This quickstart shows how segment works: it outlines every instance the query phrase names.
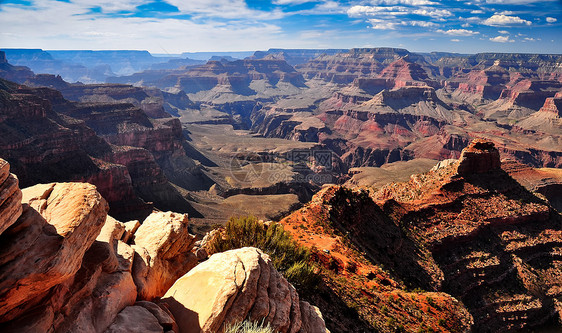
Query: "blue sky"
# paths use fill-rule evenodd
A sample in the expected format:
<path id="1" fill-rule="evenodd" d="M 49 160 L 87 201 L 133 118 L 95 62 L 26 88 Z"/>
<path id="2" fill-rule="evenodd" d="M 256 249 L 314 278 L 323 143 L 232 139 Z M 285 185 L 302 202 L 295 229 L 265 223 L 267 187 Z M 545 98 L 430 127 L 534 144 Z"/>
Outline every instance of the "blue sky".
<path id="1" fill-rule="evenodd" d="M 262 50 L 270 48 L 342 48 L 386 46 L 401 47 L 417 52 L 440 51 L 471 53 L 491 51 L 502 52 L 562 53 L 562 0 L 472 0 L 468 1 L 400 0 L 349 0 L 343 1 L 321 0 L 133 0 L 0 0 L 0 48 L 87 49 L 126 49 L 147 50 L 154 53 L 175 53 L 201 51 L 233 51 Z"/>

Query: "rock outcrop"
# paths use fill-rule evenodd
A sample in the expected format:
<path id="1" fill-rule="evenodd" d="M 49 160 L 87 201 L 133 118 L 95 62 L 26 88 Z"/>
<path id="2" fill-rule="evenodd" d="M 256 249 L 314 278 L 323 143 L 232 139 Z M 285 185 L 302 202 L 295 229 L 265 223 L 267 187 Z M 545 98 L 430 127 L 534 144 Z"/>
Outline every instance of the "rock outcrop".
<path id="1" fill-rule="evenodd" d="M 319 311 L 300 299 L 296 291 L 273 266 L 269 257 L 256 248 L 242 248 L 212 255 L 207 261 L 199 265 L 177 281 L 166 293 L 162 299 L 169 307 L 177 321 L 181 333 L 190 332 L 220 332 L 227 324 L 247 320 L 269 323 L 277 332 L 327 332 Z"/>
<path id="2" fill-rule="evenodd" d="M 21 190 L 19 189 L 17 177 L 9 172 L 10 170 L 10 165 L 4 160 L 0 159 L 0 212 L 3 212 L 0 216 L 0 234 L 13 224 L 14 224 L 21 214 L 22 210 L 21 202 L 22 196 Z"/>
<path id="3" fill-rule="evenodd" d="M 320 312 L 307 303 L 300 301 L 295 289 L 275 270 L 268 257 L 256 249 L 243 249 L 216 255 L 192 274 L 183 276 L 207 256 L 202 249 L 194 249 L 196 238 L 188 233 L 188 215 L 169 212 L 154 212 L 140 226 L 138 221 L 120 222 L 107 215 L 108 205 L 93 185 L 85 183 L 62 183 L 40 184 L 20 191 L 15 176 L 10 174 L 8 163 L 0 159 L 1 198 L 0 211 L 2 222 L 0 260 L 0 332 L 199 332 L 192 327 L 181 325 L 188 317 L 176 313 L 178 309 L 175 302 L 156 304 L 149 301 L 162 297 L 166 292 L 178 301 L 184 302 L 183 294 L 200 306 L 189 310 L 200 318 L 207 318 L 211 309 L 223 320 L 240 320 L 246 318 L 253 308 L 253 319 L 266 319 L 284 332 L 326 332 Z M 215 332 L 223 323 L 215 320 L 210 331 Z M 208 280 L 197 280 L 198 276 L 208 276 Z M 220 295 L 218 302 L 211 295 Z M 175 316 L 180 319 L 178 327 Z"/>
<path id="4" fill-rule="evenodd" d="M 457 173 L 460 175 L 475 174 L 488 172 L 500 169 L 501 167 L 500 156 L 499 152 L 495 147 L 493 143 L 482 139 L 475 139 L 463 150 L 459 159 L 457 167 Z"/>
<path id="5" fill-rule="evenodd" d="M 191 252 L 196 238 L 188 233 L 188 218 L 187 214 L 155 212 L 146 218 L 143 223 L 134 234 L 134 245 L 132 246 L 135 251 L 133 270 L 133 277 L 138 289 L 138 299 L 151 300 L 164 294 L 175 281 L 196 265 L 198 261 L 195 254 Z"/>
<path id="6" fill-rule="evenodd" d="M 432 255 L 417 262 L 426 272 L 426 277 L 433 287 L 449 293 L 463 301 L 474 318 L 474 330 L 510 331 L 539 326 L 557 316 L 554 300 L 560 293 L 562 282 L 557 272 L 562 263 L 556 254 L 562 241 L 561 216 L 545 201 L 529 192 L 501 169 L 498 153 L 491 142 L 476 139 L 463 152 L 459 161 L 421 175 L 413 175 L 408 182 L 387 185 L 373 195 L 374 199 L 394 221 L 396 225 L 407 226 L 412 235 L 401 241 L 404 245 L 411 240 L 420 251 L 427 251 Z M 537 175 L 529 177 L 514 171 L 514 176 L 532 181 Z"/>
<path id="7" fill-rule="evenodd" d="M 23 191 L 23 213 L 16 223 L 2 233 L 1 237 L 3 246 L 0 265 L 1 282 L 0 289 L 0 314 L 4 321 L 16 318 L 32 307 L 38 305 L 50 289 L 70 279 L 79 271 L 85 253 L 94 242 L 103 227 L 108 209 L 108 205 L 95 189 L 93 185 L 77 183 L 38 185 Z"/>

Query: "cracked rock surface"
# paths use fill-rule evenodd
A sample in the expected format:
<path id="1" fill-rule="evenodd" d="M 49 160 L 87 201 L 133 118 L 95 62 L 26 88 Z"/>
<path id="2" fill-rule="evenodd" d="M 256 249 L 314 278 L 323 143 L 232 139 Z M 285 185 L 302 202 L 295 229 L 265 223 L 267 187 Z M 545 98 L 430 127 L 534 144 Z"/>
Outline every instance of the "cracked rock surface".
<path id="1" fill-rule="evenodd" d="M 268 255 L 256 248 L 247 247 L 215 254 L 176 281 L 161 300 L 166 303 L 176 319 L 180 332 L 221 332 L 228 323 L 248 320 L 269 323 L 276 331 L 284 333 L 308 332 L 306 333 L 328 332 L 319 311 L 306 302 L 300 300 L 295 288 L 275 269 Z"/>

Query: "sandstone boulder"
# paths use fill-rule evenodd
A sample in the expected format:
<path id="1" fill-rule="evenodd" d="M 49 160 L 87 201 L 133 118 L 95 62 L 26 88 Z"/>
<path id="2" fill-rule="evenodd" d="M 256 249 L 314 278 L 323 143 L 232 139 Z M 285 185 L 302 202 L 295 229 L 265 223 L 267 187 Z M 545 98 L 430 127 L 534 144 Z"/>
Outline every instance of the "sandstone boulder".
<path id="1" fill-rule="evenodd" d="M 134 250 L 120 239 L 125 229 L 124 224 L 108 216 L 102 229 L 96 240 L 88 250 L 85 255 L 80 269 L 74 278 L 57 288 L 60 296 L 51 298 L 52 305 L 57 314 L 53 325 L 58 331 L 73 332 L 77 331 L 96 332 L 102 332 L 109 326 L 120 311 L 127 306 L 134 304 L 138 293 L 131 274 Z"/>
<path id="2" fill-rule="evenodd" d="M 8 323 L 0 324 L 0 332 L 45 332 L 49 330 L 60 332 L 103 332 L 113 321 L 119 312 L 128 305 L 134 304 L 137 294 L 131 273 L 131 269 L 134 252 L 131 247 L 119 240 L 124 229 L 123 224 L 108 216 L 99 235 L 84 255 L 80 269 L 74 276 L 51 288 L 45 297 L 33 308 Z"/>
<path id="3" fill-rule="evenodd" d="M 133 267 L 133 277 L 138 289 L 138 298 L 142 300 L 150 300 L 163 295 L 174 282 L 197 264 L 197 257 L 191 252 L 196 238 L 188 232 L 188 215 L 169 212 L 155 212 L 145 219 L 143 223 L 134 234 L 134 247 L 135 253 Z"/>
<path id="4" fill-rule="evenodd" d="M 39 185 L 23 190 L 24 201 L 23 212 L 19 219 L 0 236 L 0 295 L 0 317 L 2 322 L 13 319 L 38 302 L 53 287 L 73 277 L 80 269 L 85 252 L 93 243 L 103 227 L 109 207 L 93 185 L 81 183 L 60 183 L 58 184 Z"/>
<path id="5" fill-rule="evenodd" d="M 132 220 L 134 221 L 124 222 L 125 230 L 121 240 L 126 243 L 128 243 L 132 238 L 134 234 L 140 226 L 141 225 L 139 221 L 137 220 Z"/>
<path id="6" fill-rule="evenodd" d="M 9 172 L 9 164 L 4 160 L 0 158 L 0 235 L 9 227 L 16 222 L 22 212 L 21 200 L 22 196 L 21 190 L 19 189 L 17 177 Z"/>
<path id="7" fill-rule="evenodd" d="M 500 169 L 501 165 L 499 152 L 493 143 L 482 139 L 474 139 L 462 152 L 458 162 L 457 173 L 460 175 L 466 175 L 490 172 L 491 171 Z"/>
<path id="8" fill-rule="evenodd" d="M 268 255 L 255 248 L 242 248 L 212 255 L 208 260 L 200 264 L 174 283 L 161 300 L 168 305 L 176 320 L 181 333 L 203 332 L 221 332 L 226 324 L 241 321 L 246 319 L 268 323 L 278 332 L 327 332 L 320 312 L 307 305 L 301 308 L 301 304 L 308 304 L 299 301 L 299 297 L 296 291 L 274 267 Z"/>

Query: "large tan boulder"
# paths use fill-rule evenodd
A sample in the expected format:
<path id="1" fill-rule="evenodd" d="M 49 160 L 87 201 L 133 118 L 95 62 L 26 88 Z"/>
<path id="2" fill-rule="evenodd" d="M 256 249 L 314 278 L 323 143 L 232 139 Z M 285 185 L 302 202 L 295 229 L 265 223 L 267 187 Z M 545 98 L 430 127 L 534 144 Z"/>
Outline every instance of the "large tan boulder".
<path id="1" fill-rule="evenodd" d="M 21 190 L 19 189 L 17 177 L 9 172 L 9 164 L 4 160 L 0 158 L 0 235 L 9 227 L 16 222 L 21 215 L 22 211 L 22 207 L 21 203 L 22 195 Z"/>
<path id="2" fill-rule="evenodd" d="M 133 266 L 133 277 L 138 289 L 138 298 L 142 300 L 151 300 L 157 297 L 161 297 L 178 278 L 182 276 L 197 264 L 197 257 L 191 252 L 196 238 L 188 232 L 188 215 L 169 212 L 155 212 L 149 215 L 134 234 L 134 246 L 135 254 Z"/>
<path id="3" fill-rule="evenodd" d="M 24 203 L 23 212 L 19 219 L 2 234 L 2 245 L 0 252 L 0 322 L 8 321 L 23 313 L 32 306 L 42 301 L 43 296 L 53 287 L 62 283 L 73 277 L 80 269 L 85 252 L 93 243 L 104 225 L 109 206 L 96 190 L 95 186 L 83 183 L 58 183 L 56 184 L 39 185 L 23 190 Z"/>
<path id="4" fill-rule="evenodd" d="M 268 255 L 255 248 L 242 248 L 212 255 L 207 261 L 201 263 L 175 282 L 162 298 L 162 302 L 167 304 L 176 320 L 181 333 L 221 332 L 227 324 L 247 319 L 271 324 L 277 332 L 301 332 L 314 333 L 327 331 L 321 313 L 307 303 L 301 302 L 296 291 L 274 267 Z M 306 306 L 301 309 L 302 303 Z"/>

